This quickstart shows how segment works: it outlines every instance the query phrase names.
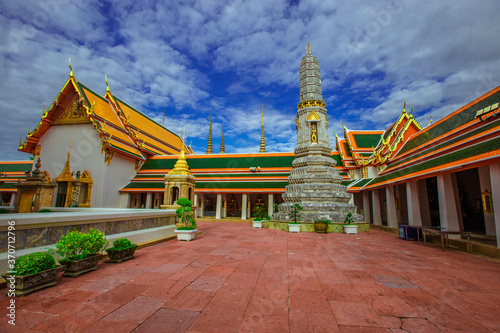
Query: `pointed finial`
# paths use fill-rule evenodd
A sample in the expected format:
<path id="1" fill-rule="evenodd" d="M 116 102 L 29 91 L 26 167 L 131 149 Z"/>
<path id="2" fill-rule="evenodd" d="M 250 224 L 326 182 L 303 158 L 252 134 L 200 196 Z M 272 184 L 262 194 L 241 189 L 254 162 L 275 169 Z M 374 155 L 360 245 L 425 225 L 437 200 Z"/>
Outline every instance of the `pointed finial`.
<path id="1" fill-rule="evenodd" d="M 260 148 L 259 153 L 263 153 L 266 152 L 265 142 L 264 127 L 264 107 L 262 104 L 262 118 L 261 133 L 261 137 Z"/>
<path id="2" fill-rule="evenodd" d="M 306 50 L 307 54 L 311 54 L 312 50 L 312 47 L 311 49 L 310 45 L 308 41 Z"/>
<path id="3" fill-rule="evenodd" d="M 70 57 L 69 60 L 70 76 L 70 77 L 74 77 L 73 71 L 71 63 L 71 58 L 73 57 Z"/>
<path id="4" fill-rule="evenodd" d="M 213 104 L 211 101 L 210 123 L 209 124 L 209 133 L 207 147 L 206 154 L 213 154 L 212 141 L 212 118 Z"/>
<path id="5" fill-rule="evenodd" d="M 412 115 L 413 111 L 413 107 L 411 104 L 411 108 L 410 115 Z"/>
<path id="6" fill-rule="evenodd" d="M 404 113 L 406 113 L 406 102 L 404 98 L 403 114 Z"/>
<path id="7" fill-rule="evenodd" d="M 219 154 L 224 153 L 225 153 L 224 135 L 224 120 L 222 123 L 222 131 L 221 142 L 220 147 Z"/>
<path id="8" fill-rule="evenodd" d="M 164 112 L 162 126 L 164 126 L 165 122 L 165 118 L 166 110 L 164 110 Z"/>
<path id="9" fill-rule="evenodd" d="M 430 115 L 430 120 L 428 125 L 431 125 L 432 121 L 432 115 Z"/>
<path id="10" fill-rule="evenodd" d="M 106 87 L 106 92 L 110 92 L 109 85 L 107 79 L 107 74 L 105 74 L 105 81 L 107 88 Z"/>

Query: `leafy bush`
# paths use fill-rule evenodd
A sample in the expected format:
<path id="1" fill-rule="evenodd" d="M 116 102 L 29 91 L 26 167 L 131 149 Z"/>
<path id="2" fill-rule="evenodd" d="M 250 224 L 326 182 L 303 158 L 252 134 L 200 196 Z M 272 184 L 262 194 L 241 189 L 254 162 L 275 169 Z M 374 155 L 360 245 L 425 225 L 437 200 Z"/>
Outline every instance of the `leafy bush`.
<path id="1" fill-rule="evenodd" d="M 0 214 L 6 214 L 7 212 L 7 210 L 3 208 L 0 208 Z"/>
<path id="2" fill-rule="evenodd" d="M 327 220 L 316 220 L 313 222 L 321 222 L 329 224 L 331 224 L 331 221 Z"/>
<path id="3" fill-rule="evenodd" d="M 278 209 L 279 205 L 278 203 L 274 203 L 273 208 L 273 213 L 278 213 L 279 209 L 279 207 Z"/>
<path id="4" fill-rule="evenodd" d="M 348 212 L 345 219 L 344 224 L 349 225 L 354 224 L 354 220 L 352 216 L 352 212 Z"/>
<path id="5" fill-rule="evenodd" d="M 109 244 L 108 240 L 104 237 L 104 233 L 92 228 L 88 233 L 82 233 L 76 230 L 68 232 L 65 236 L 64 234 L 56 245 L 56 250 L 55 252 L 66 260 L 78 260 L 101 253 Z"/>
<path id="6" fill-rule="evenodd" d="M 38 212 L 41 213 L 47 213 L 52 211 L 49 209 L 42 209 Z"/>
<path id="7" fill-rule="evenodd" d="M 272 217 L 270 215 L 266 214 L 265 219 L 267 220 L 271 220 Z"/>
<path id="8" fill-rule="evenodd" d="M 195 220 L 194 219 L 194 215 L 191 209 L 192 205 L 191 201 L 186 198 L 181 198 L 176 201 L 176 203 L 182 207 L 180 207 L 176 209 L 176 213 L 178 217 L 184 225 L 183 229 L 179 229 L 182 230 L 189 230 L 196 229 L 197 225 Z"/>
<path id="9" fill-rule="evenodd" d="M 113 247 L 108 249 L 108 250 L 112 249 L 113 250 L 120 250 L 127 249 L 131 247 L 136 246 L 136 244 L 132 244 L 130 240 L 126 238 L 118 238 L 120 239 L 116 239 L 113 243 Z"/>
<path id="10" fill-rule="evenodd" d="M 54 268 L 56 267 L 54 259 L 52 255 L 46 252 L 35 252 L 19 257 L 15 262 L 15 266 L 14 270 L 16 273 L 16 275 L 23 276 L 38 273 L 38 272 Z"/>
<path id="11" fill-rule="evenodd" d="M 295 205 L 291 207 L 291 212 L 287 214 L 289 215 L 289 216 L 293 222 L 298 223 L 296 222 L 300 221 L 300 215 L 299 211 L 304 209 L 303 208 L 303 207 L 298 204 L 295 204 Z"/>
<path id="12" fill-rule="evenodd" d="M 254 216 L 256 221 L 259 221 L 264 219 L 266 215 L 265 210 L 265 205 L 261 204 L 259 204 L 255 206 L 255 212 L 253 216 Z"/>

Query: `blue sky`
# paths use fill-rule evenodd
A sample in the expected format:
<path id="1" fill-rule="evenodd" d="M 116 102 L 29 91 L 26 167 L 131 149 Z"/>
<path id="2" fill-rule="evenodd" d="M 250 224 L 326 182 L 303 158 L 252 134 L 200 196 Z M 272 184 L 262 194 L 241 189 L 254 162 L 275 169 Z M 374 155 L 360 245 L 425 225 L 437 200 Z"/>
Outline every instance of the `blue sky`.
<path id="1" fill-rule="evenodd" d="M 268 152 L 293 151 L 296 143 L 294 120 L 299 93 L 299 65 L 308 41 L 320 63 L 324 96 L 329 116 L 331 144 L 334 148 L 332 128 L 341 133 L 340 119 L 349 129 L 385 129 L 398 118 L 405 100 L 414 107 L 414 115 L 422 125 L 427 125 L 431 116 L 437 120 L 500 84 L 500 25 L 497 17 L 500 7 L 498 0 L 471 1 L 467 0 L 425 2 L 406 0 L 384 1 L 285 1 L 265 0 L 243 1 L 114 1 L 25 0 L 0 2 L 1 52 L 0 109 L 2 120 L 0 127 L 0 160 L 28 160 L 29 155 L 17 151 L 20 138 L 25 139 L 29 126 L 34 127 L 40 119 L 43 105 L 49 106 L 69 75 L 68 59 L 71 55 L 75 78 L 103 96 L 106 73 L 112 93 L 160 123 L 166 110 L 166 127 L 177 133 L 183 128 L 196 153 L 204 153 L 207 141 L 210 105 L 213 101 L 214 122 L 213 129 L 214 151 L 218 153 L 222 121 L 225 121 L 225 146 L 228 153 L 256 153 L 259 149 L 261 108 L 264 104 L 266 144 Z"/>

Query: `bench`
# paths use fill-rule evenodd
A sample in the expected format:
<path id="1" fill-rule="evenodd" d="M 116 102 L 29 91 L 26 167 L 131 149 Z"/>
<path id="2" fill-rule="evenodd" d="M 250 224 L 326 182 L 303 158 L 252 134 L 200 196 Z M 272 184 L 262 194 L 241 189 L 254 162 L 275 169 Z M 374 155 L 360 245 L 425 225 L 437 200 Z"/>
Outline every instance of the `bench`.
<path id="1" fill-rule="evenodd" d="M 440 236 L 441 240 L 441 245 L 443 252 L 445 249 L 445 243 L 447 248 L 448 246 L 449 248 L 449 235 L 455 235 L 466 236 L 467 238 L 467 250 L 468 252 L 472 252 L 472 248 L 470 238 L 471 233 L 469 232 L 455 231 L 449 231 L 432 228 L 426 227 L 421 227 L 423 235 L 424 241 L 424 245 L 426 245 L 426 234 L 432 235 L 436 235 Z"/>

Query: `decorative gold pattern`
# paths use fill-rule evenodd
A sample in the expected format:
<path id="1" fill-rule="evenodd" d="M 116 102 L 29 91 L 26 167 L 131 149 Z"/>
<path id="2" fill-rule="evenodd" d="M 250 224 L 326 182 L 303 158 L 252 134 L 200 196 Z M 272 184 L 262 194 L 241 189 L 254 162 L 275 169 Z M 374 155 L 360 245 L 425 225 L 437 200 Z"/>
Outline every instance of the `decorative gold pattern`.
<path id="1" fill-rule="evenodd" d="M 89 123 L 90 121 L 87 117 L 87 113 L 83 105 L 83 100 L 76 98 L 68 107 L 60 118 L 55 121 L 55 124 L 70 124 Z"/>
<path id="2" fill-rule="evenodd" d="M 362 174 L 362 178 L 368 178 L 368 171 L 367 167 L 363 167 L 362 169 L 361 167 Z"/>
<path id="3" fill-rule="evenodd" d="M 311 142 L 313 143 L 317 143 L 317 134 L 316 123 L 314 122 L 312 123 L 311 124 Z"/>
<path id="4" fill-rule="evenodd" d="M 320 120 L 321 118 L 313 109 L 308 115 L 306 118 L 308 120 Z"/>
<path id="5" fill-rule="evenodd" d="M 481 193 L 482 197 L 483 207 L 483 211 L 486 213 L 493 213 L 493 206 L 491 192 L 490 192 L 486 189 Z"/>
<path id="6" fill-rule="evenodd" d="M 179 157 L 173 168 L 168 174 L 169 175 L 191 175 L 192 177 L 192 174 L 187 163 L 185 156 L 184 146 L 183 146 L 180 153 Z"/>
<path id="7" fill-rule="evenodd" d="M 71 143 L 70 143 L 67 156 L 67 161 L 66 159 L 65 165 L 59 176 L 55 177 L 55 181 L 60 182 L 74 182 L 75 180 L 72 175 L 71 173 L 70 160 L 70 155 Z"/>
<path id="8" fill-rule="evenodd" d="M 314 99 L 315 100 L 309 100 L 303 101 L 299 103 L 298 104 L 297 108 L 300 109 L 307 107 L 312 107 L 316 106 L 325 108 L 326 104 L 322 100 L 318 100 Z"/>

